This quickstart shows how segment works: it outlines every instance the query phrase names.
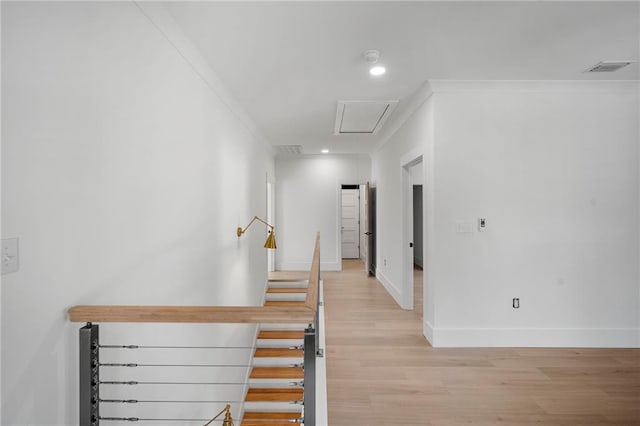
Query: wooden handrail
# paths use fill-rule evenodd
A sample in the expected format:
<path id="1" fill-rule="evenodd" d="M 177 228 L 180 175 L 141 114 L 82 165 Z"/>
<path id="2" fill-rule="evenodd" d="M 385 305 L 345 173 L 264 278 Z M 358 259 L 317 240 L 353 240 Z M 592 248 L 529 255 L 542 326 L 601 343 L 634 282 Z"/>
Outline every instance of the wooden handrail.
<path id="1" fill-rule="evenodd" d="M 166 323 L 314 323 L 316 314 L 318 295 L 318 283 L 320 260 L 319 253 L 320 241 L 319 232 L 316 237 L 314 252 L 304 307 L 248 306 L 140 306 L 118 305 L 81 305 L 72 307 L 68 310 L 69 320 L 73 322 L 131 322 Z"/>
<path id="2" fill-rule="evenodd" d="M 79 305 L 69 309 L 69 319 L 73 322 L 147 322 L 176 323 L 259 323 L 263 322 L 276 323 L 285 323 L 308 322 L 313 320 L 315 314 L 305 307 L 284 308 L 280 307 L 195 306 L 141 306 L 95 305 Z"/>
<path id="3" fill-rule="evenodd" d="M 305 301 L 305 307 L 312 310 L 315 314 L 317 308 L 319 285 L 320 257 L 320 233 L 318 232 L 315 239 L 314 251 L 308 283 L 307 293 Z"/>

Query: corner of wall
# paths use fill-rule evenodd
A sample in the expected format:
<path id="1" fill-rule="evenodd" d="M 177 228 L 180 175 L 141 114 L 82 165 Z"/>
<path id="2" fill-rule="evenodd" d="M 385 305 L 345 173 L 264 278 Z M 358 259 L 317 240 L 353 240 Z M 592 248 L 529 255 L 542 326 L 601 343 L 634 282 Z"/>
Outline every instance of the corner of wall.
<path id="1" fill-rule="evenodd" d="M 376 270 L 376 277 L 378 280 L 392 297 L 399 306 L 402 307 L 401 299 L 401 293 L 398 287 L 380 270 Z"/>
<path id="2" fill-rule="evenodd" d="M 162 4 L 143 1 L 134 1 L 135 5 L 140 9 L 141 13 L 145 16 L 192 67 L 195 71 L 222 102 L 238 119 L 249 131 L 255 138 L 261 142 L 267 153 L 275 157 L 275 150 L 268 140 L 261 132 L 250 117 L 220 80 L 199 51 L 175 21 L 173 17 Z"/>
<path id="3" fill-rule="evenodd" d="M 379 151 L 388 143 L 391 138 L 434 92 L 429 81 L 425 81 L 412 95 L 401 103 L 393 114 L 390 120 L 383 129 L 381 134 L 380 141 L 375 147 L 372 152 L 375 153 Z"/>
<path id="4" fill-rule="evenodd" d="M 434 336 L 434 328 L 430 322 L 428 321 L 423 321 L 423 333 L 425 337 L 431 345 L 433 347 L 435 347 Z"/>

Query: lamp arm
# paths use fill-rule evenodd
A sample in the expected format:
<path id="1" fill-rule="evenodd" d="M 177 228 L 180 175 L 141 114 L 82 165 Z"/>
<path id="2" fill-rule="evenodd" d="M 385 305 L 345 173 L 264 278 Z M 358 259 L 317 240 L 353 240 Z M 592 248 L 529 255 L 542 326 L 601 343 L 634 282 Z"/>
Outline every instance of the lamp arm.
<path id="1" fill-rule="evenodd" d="M 203 425 L 203 426 L 207 426 L 209 425 L 224 413 L 229 411 L 230 410 L 230 406 L 231 405 L 227 404 L 224 409 L 214 416 L 213 418 Z"/>
<path id="2" fill-rule="evenodd" d="M 237 233 L 238 236 L 240 236 L 257 220 L 261 222 L 270 228 L 272 232 L 274 230 L 274 226 L 268 223 L 262 219 L 257 216 L 254 216 L 252 220 L 249 223 L 244 229 L 240 228 L 238 228 Z"/>

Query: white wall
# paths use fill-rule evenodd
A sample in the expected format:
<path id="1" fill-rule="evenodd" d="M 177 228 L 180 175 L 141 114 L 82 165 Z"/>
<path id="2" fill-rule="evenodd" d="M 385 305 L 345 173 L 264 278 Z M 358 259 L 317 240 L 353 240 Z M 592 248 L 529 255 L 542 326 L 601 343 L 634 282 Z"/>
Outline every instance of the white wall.
<path id="1" fill-rule="evenodd" d="M 412 279 L 403 282 L 402 254 L 404 250 L 403 239 L 403 197 L 402 167 L 405 163 L 422 155 L 422 174 L 418 173 L 415 180 L 409 183 L 423 183 L 423 251 L 425 255 L 423 262 L 425 283 L 424 302 L 424 314 L 428 321 L 433 321 L 434 309 L 433 280 L 429 278 L 436 266 L 428 264 L 433 256 L 429 255 L 432 244 L 429 237 L 433 235 L 433 210 L 434 206 L 433 193 L 433 147 L 434 133 L 433 114 L 434 106 L 430 86 L 425 86 L 422 91 L 423 102 L 401 127 L 393 135 L 390 140 L 375 153 L 372 160 L 372 184 L 377 187 L 377 214 L 376 231 L 377 261 L 376 276 L 401 307 L 408 309 L 413 308 L 413 300 L 407 293 L 412 290 Z"/>
<path id="2" fill-rule="evenodd" d="M 0 423 L 2 418 L 2 385 L 1 387 L 2 379 L 2 332 L 1 322 L 2 314 L 2 275 L 0 275 Z M 2 122 L 1 118 L 2 114 L 2 102 L 0 102 L 0 149 L 2 145 Z M 0 151 L 0 189 L 2 185 L 2 159 L 1 148 Z M 0 196 L 0 224 L 2 223 L 2 200 Z M 2 21 L 2 4 L 0 4 L 0 24 Z M 2 44 L 2 40 L 1 27 L 0 30 L 0 47 Z M 0 239 L 4 235 L 0 225 Z M 2 68 L 0 65 L 0 81 L 2 78 Z M 0 84 L 0 99 L 2 99 L 2 88 Z M 1 53 L 1 47 L 0 50 Z"/>
<path id="3" fill-rule="evenodd" d="M 276 163 L 277 232 L 278 248 L 276 255 L 276 270 L 309 270 L 316 231 L 321 233 L 321 270 L 341 270 L 340 211 L 340 190 L 342 184 L 359 184 L 370 180 L 371 161 L 368 155 L 320 155 L 295 158 L 277 158 Z"/>
<path id="4" fill-rule="evenodd" d="M 2 425 L 77 425 L 77 330 L 81 325 L 67 321 L 67 308 L 82 304 L 259 305 L 266 280 L 266 254 L 262 247 L 263 233 L 250 231 L 240 240 L 234 230 L 256 214 L 266 214 L 265 176 L 274 176 L 273 156 L 238 112 L 230 109 L 233 103 L 215 92 L 216 87 L 189 51 L 179 51 L 185 40 L 171 39 L 166 26 L 151 21 L 135 3 L 2 3 L 2 237 L 20 237 L 20 272 L 2 277 Z M 202 328 L 151 327 L 141 335 L 192 342 L 203 335 Z M 208 337 L 223 342 L 246 343 L 253 336 L 250 327 L 231 328 Z M 126 328 L 121 327 L 122 334 L 113 337 L 130 343 Z M 105 337 L 114 328 L 104 324 Z"/>
<path id="5" fill-rule="evenodd" d="M 398 182 L 383 179 L 399 168 L 397 160 L 408 150 L 426 146 L 425 135 L 415 131 L 430 122 L 428 103 L 433 103 L 434 167 L 425 166 L 425 185 L 429 186 L 429 173 L 433 173 L 435 234 L 427 235 L 427 244 L 433 244 L 432 256 L 427 254 L 427 284 L 433 289 L 434 317 L 425 319 L 425 332 L 436 346 L 639 346 L 638 262 L 638 92 L 636 83 L 537 82 L 454 83 L 432 82 L 433 96 L 373 158 L 380 206 L 397 205 Z M 400 247 L 395 234 L 398 218 L 384 207 L 379 212 L 379 246 L 390 265 L 383 275 L 398 288 Z M 456 222 L 476 222 L 479 217 L 487 217 L 488 229 L 482 233 L 456 234 Z M 520 297 L 520 310 L 510 307 L 513 297 Z"/>

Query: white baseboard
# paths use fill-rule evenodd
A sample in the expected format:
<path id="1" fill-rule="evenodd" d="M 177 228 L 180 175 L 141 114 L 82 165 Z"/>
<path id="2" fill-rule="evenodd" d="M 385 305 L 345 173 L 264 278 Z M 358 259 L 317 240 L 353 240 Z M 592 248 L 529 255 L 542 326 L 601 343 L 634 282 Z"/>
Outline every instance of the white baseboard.
<path id="1" fill-rule="evenodd" d="M 431 323 L 427 321 L 426 320 L 423 324 L 423 333 L 425 337 L 432 346 L 434 346 L 434 329 Z"/>
<path id="2" fill-rule="evenodd" d="M 640 328 L 635 328 L 547 328 L 442 328 L 434 327 L 426 321 L 423 326 L 425 335 L 434 347 L 557 347 L 610 348 L 640 348 Z"/>
<path id="3" fill-rule="evenodd" d="M 393 297 L 396 302 L 400 307 L 402 306 L 401 299 L 401 294 L 399 290 L 381 271 L 377 270 L 376 273 L 376 277 L 381 284 L 382 284 L 389 294 Z"/>
<path id="4" fill-rule="evenodd" d="M 311 262 L 276 262 L 276 271 L 310 271 L 311 267 Z M 341 263 L 335 261 L 333 262 L 321 262 L 320 267 L 321 272 L 324 271 L 341 271 Z"/>

